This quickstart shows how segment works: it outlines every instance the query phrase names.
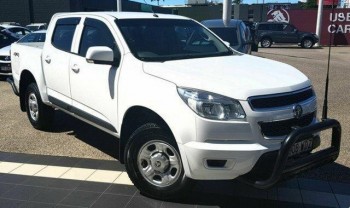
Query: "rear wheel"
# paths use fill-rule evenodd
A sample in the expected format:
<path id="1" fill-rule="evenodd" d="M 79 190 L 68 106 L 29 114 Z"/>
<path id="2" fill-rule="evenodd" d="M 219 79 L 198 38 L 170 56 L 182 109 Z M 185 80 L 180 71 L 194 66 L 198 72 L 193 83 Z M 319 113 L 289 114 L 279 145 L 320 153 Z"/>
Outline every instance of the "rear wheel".
<path id="1" fill-rule="evenodd" d="M 272 43 L 272 40 L 269 38 L 263 38 L 261 41 L 261 47 L 266 48 L 267 48 L 271 47 Z"/>
<path id="2" fill-rule="evenodd" d="M 170 134 L 164 131 L 157 124 L 149 123 L 142 126 L 135 131 L 130 138 L 126 146 L 125 156 L 126 160 L 126 169 L 130 178 L 136 187 L 145 195 L 156 198 L 165 199 L 181 197 L 191 188 L 192 180 L 185 176 L 183 167 L 177 144 Z"/>
<path id="3" fill-rule="evenodd" d="M 309 49 L 313 47 L 314 43 L 310 38 L 306 38 L 302 40 L 301 45 L 304 49 L 305 48 Z"/>
<path id="4" fill-rule="evenodd" d="M 50 128 L 53 120 L 54 114 L 54 109 L 46 105 L 42 102 L 38 88 L 36 84 L 32 83 L 27 87 L 25 95 L 25 103 L 27 115 L 29 120 L 34 128 L 40 130 L 46 130 Z"/>

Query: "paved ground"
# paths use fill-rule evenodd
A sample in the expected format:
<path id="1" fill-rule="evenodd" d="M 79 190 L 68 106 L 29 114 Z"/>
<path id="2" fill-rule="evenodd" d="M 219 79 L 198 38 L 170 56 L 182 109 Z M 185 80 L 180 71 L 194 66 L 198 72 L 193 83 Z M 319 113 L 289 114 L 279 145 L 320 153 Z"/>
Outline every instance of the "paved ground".
<path id="1" fill-rule="evenodd" d="M 348 208 L 350 204 L 350 184 L 300 178 L 296 178 L 282 183 L 270 190 L 258 190 L 234 181 L 223 181 L 211 182 L 199 181 L 189 195 L 185 198 L 173 201 L 160 201 L 145 197 L 132 185 L 123 168 L 117 161 L 50 156 L 41 156 L 28 154 L 8 153 L 0 152 L 0 199 L 0 208 L 14 207 L 33 208 L 67 207 L 120 208 L 125 207 L 130 208 L 173 208 L 238 207 L 246 208 L 253 207 L 284 207 L 326 208 L 335 207 Z"/>
<path id="2" fill-rule="evenodd" d="M 205 207 L 206 205 L 224 207 L 231 207 L 236 204 L 240 207 L 255 207 L 259 206 L 272 207 L 350 207 L 350 172 L 349 149 L 350 143 L 348 139 L 350 128 L 349 109 L 350 97 L 347 93 L 350 88 L 350 69 L 349 62 L 350 48 L 340 47 L 332 50 L 329 116 L 338 119 L 343 127 L 343 137 L 341 154 L 338 160 L 334 163 L 308 173 L 282 184 L 277 188 L 266 191 L 261 191 L 233 182 L 200 182 L 189 198 L 176 202 L 162 202 L 143 197 L 135 189 L 132 185 L 126 185 L 119 181 L 115 173 L 111 173 L 115 180 L 111 182 L 101 182 L 93 181 L 90 177 L 97 171 L 110 171 L 123 172 L 123 168 L 118 162 L 118 140 L 93 127 L 60 112 L 56 112 L 55 126 L 52 132 L 41 132 L 33 129 L 30 125 L 25 114 L 19 110 L 18 99 L 12 92 L 10 87 L 5 81 L 0 81 L 0 121 L 1 125 L 0 136 L 0 173 L 0 207 L 50 207 L 60 204 L 65 205 L 107 207 L 113 202 L 115 207 L 137 207 L 138 203 L 145 207 Z M 327 60 L 327 49 L 318 49 L 306 50 L 295 47 L 280 47 L 276 48 L 261 49 L 256 55 L 288 63 L 303 71 L 312 80 L 321 105 Z M 71 170 L 71 168 L 82 168 L 85 174 L 92 173 L 85 178 L 69 179 L 63 173 L 59 176 L 51 177 L 47 175 L 43 178 L 41 171 L 56 170 L 54 166 L 62 166 L 61 170 Z M 37 172 L 31 169 L 31 164 L 39 164 Z M 126 194 L 122 191 L 114 192 L 110 190 L 134 190 Z M 87 183 L 89 188 L 78 188 L 83 183 Z M 59 192 L 58 198 L 49 198 Z M 321 106 L 319 104 L 319 115 L 321 115 Z M 77 184 L 66 187 L 64 184 Z M 56 184 L 63 184 L 60 188 Z M 83 202 L 90 201 L 88 205 Z M 40 202 L 45 204 L 35 204 Z M 92 160 L 87 158 L 99 159 Z M 41 201 L 46 199 L 50 201 Z"/>

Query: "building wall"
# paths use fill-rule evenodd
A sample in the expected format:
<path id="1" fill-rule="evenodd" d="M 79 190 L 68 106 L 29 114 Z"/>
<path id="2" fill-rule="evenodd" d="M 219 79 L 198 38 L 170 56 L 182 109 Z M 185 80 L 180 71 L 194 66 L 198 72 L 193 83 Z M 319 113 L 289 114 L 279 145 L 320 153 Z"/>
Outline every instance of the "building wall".
<path id="1" fill-rule="evenodd" d="M 70 5 L 71 0 L 58 0 L 60 1 L 54 0 L 32 0 L 33 4 L 33 10 L 32 14 L 34 19 L 33 18 L 33 22 L 38 23 L 49 23 L 53 14 L 60 12 L 71 12 Z"/>
<path id="2" fill-rule="evenodd" d="M 32 23 L 49 23 L 50 20 L 53 14 L 61 12 L 69 12 L 92 11 L 116 11 L 117 7 L 116 0 L 0 0 L 0 22 L 17 22 L 22 25 L 26 25 Z M 136 2 L 129 1 L 123 0 L 123 11 L 141 11 L 141 4 Z M 160 13 L 172 13 L 172 10 L 170 9 L 153 6 L 151 10 Z"/>
<path id="3" fill-rule="evenodd" d="M 18 22 L 23 24 L 24 23 L 29 23 L 30 18 L 29 9 L 29 1 L 27 0 L 0 0 L 0 22 Z"/>
<path id="4" fill-rule="evenodd" d="M 196 21 L 200 21 L 208 19 L 215 19 L 222 18 L 222 9 L 223 11 L 222 5 L 214 5 L 212 6 L 200 6 L 186 7 L 182 7 L 174 8 L 174 13 L 179 15 L 188 17 L 198 20 Z M 233 7 L 232 10 L 233 11 L 234 11 Z"/>

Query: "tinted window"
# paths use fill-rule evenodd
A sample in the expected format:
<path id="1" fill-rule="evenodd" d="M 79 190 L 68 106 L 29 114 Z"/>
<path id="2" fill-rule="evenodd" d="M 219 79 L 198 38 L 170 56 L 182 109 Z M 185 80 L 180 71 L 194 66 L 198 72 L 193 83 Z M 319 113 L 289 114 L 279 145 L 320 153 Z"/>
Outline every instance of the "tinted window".
<path id="1" fill-rule="evenodd" d="M 269 25 L 267 24 L 261 24 L 258 26 L 258 30 L 270 30 Z"/>
<path id="2" fill-rule="evenodd" d="M 105 46 L 112 49 L 114 52 L 115 57 L 119 57 L 120 55 L 119 51 L 114 38 L 108 27 L 102 22 L 101 21 L 87 18 L 84 24 L 84 27 L 80 45 L 79 50 L 79 55 L 83 56 L 85 57 L 87 52 L 90 47 L 97 46 Z"/>
<path id="3" fill-rule="evenodd" d="M 294 27 L 294 26 L 288 24 L 284 24 L 286 25 L 283 25 L 285 33 L 286 32 L 293 32 L 295 28 Z"/>
<path id="4" fill-rule="evenodd" d="M 191 20 L 153 19 L 124 19 L 116 21 L 130 49 L 136 58 L 146 61 L 163 61 L 183 59 L 208 57 L 215 56 L 223 56 L 232 55 L 233 53 L 227 46 L 220 41 L 211 33 L 206 29 L 197 23 Z"/>
<path id="5" fill-rule="evenodd" d="M 80 18 L 65 18 L 57 21 L 53 36 L 52 37 L 52 43 L 55 47 L 59 49 L 67 52 L 71 51 L 71 47 L 73 38 L 76 28 L 77 24 L 79 24 Z"/>
<path id="6" fill-rule="evenodd" d="M 272 31 L 283 31 L 283 25 L 281 24 L 271 24 L 270 26 Z"/>
<path id="7" fill-rule="evenodd" d="M 230 46 L 237 46 L 239 44 L 237 30 L 236 28 L 209 28 L 217 35 L 218 35 L 221 39 L 230 43 Z"/>

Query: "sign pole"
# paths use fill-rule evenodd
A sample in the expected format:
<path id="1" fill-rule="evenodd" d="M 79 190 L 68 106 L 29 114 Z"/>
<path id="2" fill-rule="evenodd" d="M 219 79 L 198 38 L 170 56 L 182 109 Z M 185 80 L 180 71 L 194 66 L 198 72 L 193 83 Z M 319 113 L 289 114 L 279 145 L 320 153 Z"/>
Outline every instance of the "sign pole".
<path id="1" fill-rule="evenodd" d="M 223 17 L 222 15 L 223 21 L 225 26 L 228 26 L 231 20 L 232 8 L 232 0 L 223 0 Z"/>
<path id="2" fill-rule="evenodd" d="M 320 46 L 321 38 L 322 21 L 323 11 L 323 0 L 318 0 L 318 8 L 317 19 L 316 30 L 316 34 L 319 38 L 319 42 L 314 45 L 317 47 L 319 47 Z"/>
<path id="3" fill-rule="evenodd" d="M 117 0 L 117 11 L 120 12 L 122 11 L 122 0 Z"/>

